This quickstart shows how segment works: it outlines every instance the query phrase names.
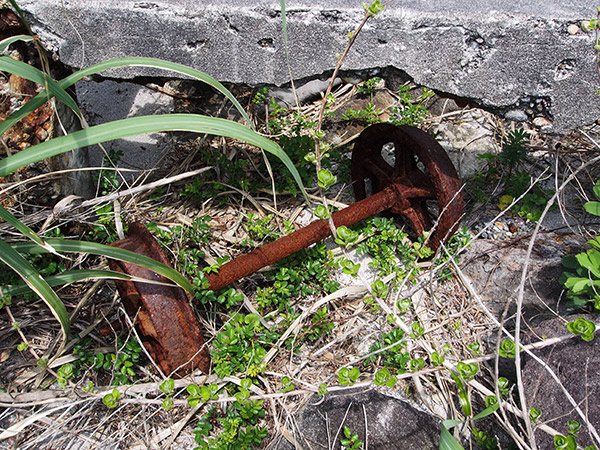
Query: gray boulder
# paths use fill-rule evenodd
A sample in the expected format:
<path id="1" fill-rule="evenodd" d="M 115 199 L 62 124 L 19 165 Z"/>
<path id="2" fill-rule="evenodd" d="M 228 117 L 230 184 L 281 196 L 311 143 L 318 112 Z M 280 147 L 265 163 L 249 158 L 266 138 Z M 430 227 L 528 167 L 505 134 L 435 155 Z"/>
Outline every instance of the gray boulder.
<path id="1" fill-rule="evenodd" d="M 564 387 L 577 403 L 596 430 L 600 430 L 600 348 L 600 340 L 597 336 L 591 341 L 587 342 L 579 338 L 573 338 L 553 346 L 535 350 L 535 354 L 543 360 L 555 373 Z M 541 409 L 542 413 L 540 420 L 566 436 L 568 432 L 567 421 L 573 420 L 583 424 L 578 434 L 577 443 L 583 448 L 589 445 L 598 443 L 591 440 L 589 431 L 583 420 L 573 409 L 562 389 L 544 368 L 532 358 L 525 357 L 525 363 L 523 375 L 524 385 L 530 407 Z M 545 336 L 549 338 L 562 336 L 570 333 L 566 330 L 564 318 L 558 318 L 546 321 L 533 329 L 527 341 L 533 341 L 533 336 Z M 547 434 L 538 430 L 535 435 L 539 450 L 555 450 L 553 438 Z M 600 325 L 599 315 L 587 315 L 586 318 Z M 579 316 L 565 317 L 570 321 Z"/>
<path id="2" fill-rule="evenodd" d="M 441 428 L 439 420 L 411 406 L 405 402 L 370 389 L 365 390 L 355 389 L 355 390 L 326 394 L 324 398 L 317 396 L 312 397 L 296 417 L 296 423 L 299 431 L 294 437 L 302 448 L 327 449 L 340 449 L 340 440 L 343 436 L 343 427 L 348 426 L 364 443 L 368 441 L 368 448 L 380 450 L 395 450 L 399 448 L 415 450 L 437 450 Z M 275 448 L 279 450 L 292 450 L 296 447 L 283 438 Z"/>

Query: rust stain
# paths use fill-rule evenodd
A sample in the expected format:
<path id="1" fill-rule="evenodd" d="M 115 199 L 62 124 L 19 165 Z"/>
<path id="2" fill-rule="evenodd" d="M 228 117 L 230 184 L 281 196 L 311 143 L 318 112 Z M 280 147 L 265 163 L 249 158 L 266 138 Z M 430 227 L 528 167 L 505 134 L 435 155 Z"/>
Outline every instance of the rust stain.
<path id="1" fill-rule="evenodd" d="M 199 323 L 193 312 L 186 292 L 180 288 L 147 283 L 116 280 L 115 282 L 128 315 L 135 321 L 135 325 L 143 344 L 156 363 L 167 376 L 179 378 L 198 368 L 208 374 L 210 367 L 210 357 L 202 335 Z M 129 226 L 128 237 L 111 245 L 144 255 L 170 266 L 169 262 L 158 244 L 149 231 L 141 223 L 134 223 Z M 109 260 L 109 267 L 114 270 L 142 278 L 163 282 L 170 282 L 166 278 L 144 267 L 121 261 Z"/>

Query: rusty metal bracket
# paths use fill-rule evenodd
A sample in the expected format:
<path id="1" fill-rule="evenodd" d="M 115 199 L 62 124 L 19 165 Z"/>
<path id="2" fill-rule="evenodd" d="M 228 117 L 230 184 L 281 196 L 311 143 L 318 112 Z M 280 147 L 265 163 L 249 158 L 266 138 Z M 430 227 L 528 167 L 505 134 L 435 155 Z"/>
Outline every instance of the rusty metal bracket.
<path id="1" fill-rule="evenodd" d="M 210 368 L 210 357 L 202 335 L 199 323 L 192 309 L 186 292 L 182 288 L 141 282 L 114 280 L 128 315 L 135 320 L 136 329 L 144 346 L 166 376 L 179 378 L 198 368 L 207 374 Z M 129 250 L 149 257 L 170 266 L 169 262 L 159 245 L 148 230 L 141 223 L 132 223 L 129 227 L 128 237 L 111 245 Z M 144 267 L 123 261 L 109 260 L 109 267 L 114 270 L 140 278 L 169 283 L 168 279 Z"/>

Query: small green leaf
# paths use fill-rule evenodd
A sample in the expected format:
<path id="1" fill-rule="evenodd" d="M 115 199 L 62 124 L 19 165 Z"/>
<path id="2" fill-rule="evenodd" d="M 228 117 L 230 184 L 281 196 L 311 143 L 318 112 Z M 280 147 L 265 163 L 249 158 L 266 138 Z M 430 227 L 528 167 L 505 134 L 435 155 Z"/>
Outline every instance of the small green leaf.
<path id="1" fill-rule="evenodd" d="M 385 3 L 383 6 L 379 0 L 376 0 L 372 2 L 370 6 L 368 4 L 364 3 L 363 2 L 363 7 L 366 13 L 371 17 L 375 15 L 384 10 L 385 6 Z"/>
<path id="2" fill-rule="evenodd" d="M 533 407 L 531 407 L 530 410 L 530 416 L 529 414 L 530 419 L 532 422 L 536 422 L 541 416 L 541 410 Z"/>
<path id="3" fill-rule="evenodd" d="M 496 396 L 492 395 L 488 396 L 487 396 L 485 400 L 486 406 L 487 407 L 493 406 L 498 404 L 498 399 Z"/>
<path id="4" fill-rule="evenodd" d="M 593 338 L 596 330 L 596 326 L 593 322 L 589 321 L 582 317 L 580 317 L 575 320 L 568 323 L 567 328 L 572 334 L 581 336 L 583 340 L 587 341 L 591 341 Z"/>
<path id="5" fill-rule="evenodd" d="M 554 435 L 554 442 L 556 450 L 576 450 L 577 446 L 574 438 L 572 435 L 566 436 L 558 435 Z"/>
<path id="6" fill-rule="evenodd" d="M 589 202 L 585 203 L 584 207 L 587 212 L 594 215 L 599 216 L 600 216 L 600 202 L 592 201 L 593 202 Z"/>
<path id="7" fill-rule="evenodd" d="M 107 394 L 103 397 L 103 402 L 107 407 L 112 408 L 116 407 L 117 403 L 120 398 L 120 394 L 118 390 L 117 389 L 113 389 L 113 391 Z"/>
<path id="8" fill-rule="evenodd" d="M 332 174 L 328 169 L 320 169 L 317 175 L 318 179 L 318 185 L 324 189 L 328 189 L 332 186 L 337 183 L 337 177 Z"/>
<path id="9" fill-rule="evenodd" d="M 600 180 L 598 180 L 595 184 L 593 188 L 593 191 L 597 198 L 600 200 Z"/>
<path id="10" fill-rule="evenodd" d="M 164 393 L 168 395 L 173 393 L 174 389 L 174 380 L 168 378 L 159 385 L 159 389 Z"/>
<path id="11" fill-rule="evenodd" d="M 347 248 L 354 244 L 358 240 L 359 234 L 345 226 L 339 226 L 336 231 L 338 237 L 335 242 Z"/>
<path id="12" fill-rule="evenodd" d="M 431 355 L 431 362 L 433 366 L 437 366 L 441 365 L 445 361 L 445 357 L 437 352 L 433 352 Z"/>
<path id="13" fill-rule="evenodd" d="M 572 435 L 576 437 L 582 425 L 581 423 L 576 421 L 570 420 L 569 419 L 567 423 L 568 427 L 568 431 L 569 435 Z"/>
<path id="14" fill-rule="evenodd" d="M 315 208 L 314 212 L 315 216 L 322 220 L 326 219 L 331 215 L 327 208 L 323 205 L 319 205 Z"/>
<path id="15" fill-rule="evenodd" d="M 510 339 L 506 339 L 501 342 L 501 344 L 499 350 L 499 354 L 504 357 L 513 358 L 515 357 L 516 350 L 516 346 L 514 342 Z"/>
<path id="16" fill-rule="evenodd" d="M 469 350 L 474 356 L 478 356 L 481 355 L 482 351 L 481 350 L 481 344 L 478 342 L 473 342 L 467 346 Z"/>
<path id="17" fill-rule="evenodd" d="M 425 330 L 424 326 L 420 324 L 421 323 L 415 321 L 411 326 L 411 329 L 415 338 L 422 336 L 424 334 Z"/>
<path id="18" fill-rule="evenodd" d="M 385 298 L 389 292 L 389 289 L 385 283 L 381 279 L 377 279 L 371 285 L 373 292 L 377 297 L 381 298 Z"/>
<path id="19" fill-rule="evenodd" d="M 457 365 L 457 369 L 461 376 L 464 380 L 468 380 L 474 377 L 479 371 L 479 367 L 475 363 L 471 363 L 459 362 Z"/>

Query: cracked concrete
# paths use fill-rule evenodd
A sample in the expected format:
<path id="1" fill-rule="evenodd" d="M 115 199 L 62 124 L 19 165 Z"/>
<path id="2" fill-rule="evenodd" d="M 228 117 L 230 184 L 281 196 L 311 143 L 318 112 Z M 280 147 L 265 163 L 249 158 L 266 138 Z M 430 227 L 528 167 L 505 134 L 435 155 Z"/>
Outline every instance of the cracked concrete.
<path id="1" fill-rule="evenodd" d="M 414 0 L 391 2 L 382 13 L 367 23 L 343 67 L 353 71 L 391 67 L 401 70 L 416 83 L 444 93 L 468 99 L 494 112 L 529 120 L 542 116 L 553 121 L 544 131 L 559 133 L 596 120 L 600 115 L 600 102 L 596 101 L 596 89 L 600 84 L 591 34 L 573 27 L 595 16 L 595 6 L 584 0 L 542 1 L 443 0 L 436 2 Z M 279 0 L 208 0 L 201 3 L 190 0 L 135 1 L 131 0 L 68 0 L 20 0 L 20 5 L 43 41 L 67 65 L 78 68 L 109 58 L 121 56 L 152 56 L 189 65 L 208 73 L 222 82 L 283 85 L 289 80 L 282 37 Z M 345 48 L 348 33 L 356 27 L 363 15 L 361 1 L 339 0 L 325 1 L 289 0 L 287 16 L 291 70 L 296 79 L 315 78 L 332 70 L 336 62 L 335 55 Z M 140 68 L 110 71 L 109 76 L 125 78 L 158 73 Z"/>

